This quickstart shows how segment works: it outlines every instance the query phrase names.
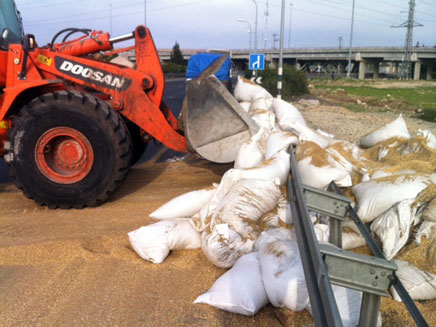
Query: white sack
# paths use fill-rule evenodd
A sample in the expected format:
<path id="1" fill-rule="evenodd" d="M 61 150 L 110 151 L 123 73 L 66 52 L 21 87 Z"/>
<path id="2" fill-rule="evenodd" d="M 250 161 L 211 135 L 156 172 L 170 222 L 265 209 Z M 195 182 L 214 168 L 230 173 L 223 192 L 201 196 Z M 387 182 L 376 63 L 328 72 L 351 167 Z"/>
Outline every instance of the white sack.
<path id="1" fill-rule="evenodd" d="M 338 165 L 342 166 L 346 170 L 350 172 L 356 169 L 355 165 L 357 164 L 360 168 L 361 156 L 361 150 L 355 145 L 349 142 L 345 141 L 336 141 L 331 145 L 324 149 L 334 158 Z"/>
<path id="2" fill-rule="evenodd" d="M 414 201 L 413 199 L 411 200 L 403 200 L 381 215 L 372 222 L 371 227 L 371 231 L 376 234 L 383 244 L 383 252 L 388 260 L 392 259 L 403 247 L 409 239 L 409 233 L 410 229 L 414 224 L 416 216 L 416 206 L 413 210 L 411 206 Z"/>
<path id="3" fill-rule="evenodd" d="M 272 228 L 261 233 L 259 237 L 257 239 L 255 244 L 255 248 L 258 252 L 260 250 L 259 249 L 268 245 L 268 243 L 273 242 L 279 240 L 286 241 L 297 240 L 296 237 L 295 232 L 294 230 L 290 230 L 282 227 L 277 227 L 279 228 Z"/>
<path id="4" fill-rule="evenodd" d="M 243 109 L 244 111 L 248 113 L 249 110 L 251 105 L 251 102 L 245 101 L 241 101 L 243 102 L 239 102 L 239 103 Z"/>
<path id="5" fill-rule="evenodd" d="M 394 205 L 396 203 L 408 199 L 415 199 L 416 196 L 431 183 L 430 179 L 427 177 L 416 175 L 399 175 L 390 177 L 375 179 L 353 186 L 351 191 L 356 195 L 358 206 L 357 213 L 364 223 L 370 222 Z"/>
<path id="6" fill-rule="evenodd" d="M 408 262 L 399 260 L 394 260 L 398 267 L 396 274 L 407 291 L 413 300 L 431 300 L 436 298 L 436 275 L 422 271 Z M 395 300 L 401 302 L 401 299 L 398 294 L 392 286 L 390 290 L 394 299 Z"/>
<path id="7" fill-rule="evenodd" d="M 218 204 L 216 217 L 220 219 L 220 221 L 229 222 L 237 220 L 248 220 L 256 222 L 261 216 L 275 208 L 281 195 L 278 185 L 271 181 L 259 179 L 244 179 L 232 186 L 232 187 L 223 199 Z"/>
<path id="8" fill-rule="evenodd" d="M 342 231 L 342 249 L 347 250 L 353 249 L 366 244 L 365 240 L 362 235 L 354 232 L 348 232 Z M 329 242 L 329 225 L 320 223 L 314 225 L 314 229 L 318 242 L 323 243 Z"/>
<path id="9" fill-rule="evenodd" d="M 353 327 L 358 326 L 360 317 L 362 294 L 361 292 L 348 288 L 335 285 L 332 285 L 332 288 L 334 295 L 344 327 Z"/>
<path id="10" fill-rule="evenodd" d="M 259 243 L 258 255 L 262 273 L 262 278 L 268 298 L 273 306 L 277 307 L 281 307 L 285 306 L 294 311 L 300 311 L 306 308 L 310 301 L 306 285 L 301 259 L 296 241 L 290 241 L 276 240 L 271 242 Z"/>
<path id="11" fill-rule="evenodd" d="M 280 181 L 280 186 L 284 186 L 287 181 L 290 169 L 290 155 L 285 151 L 280 151 L 274 155 L 269 159 L 262 162 L 257 166 L 252 168 L 241 170 L 241 174 L 242 178 L 247 179 L 253 178 L 274 181 L 277 177 Z"/>
<path id="12" fill-rule="evenodd" d="M 215 224 L 211 231 L 209 228 L 203 231 L 201 235 L 201 247 L 203 252 L 209 261 L 216 266 L 222 268 L 231 268 L 233 265 L 239 257 L 252 251 L 254 245 L 254 241 L 250 239 L 243 240 L 243 239 L 237 232 L 230 228 L 228 224 Z"/>
<path id="13" fill-rule="evenodd" d="M 189 192 L 176 197 L 161 206 L 149 215 L 152 218 L 161 220 L 165 219 L 182 218 L 187 218 L 191 217 L 197 213 L 210 201 L 216 190 L 216 186 Z"/>
<path id="14" fill-rule="evenodd" d="M 264 131 L 261 127 L 258 132 L 250 138 L 247 142 L 243 143 L 238 151 L 234 164 L 234 168 L 240 168 L 242 169 L 255 167 L 259 164 L 264 160 L 264 151 L 259 143 L 260 140 Z"/>
<path id="15" fill-rule="evenodd" d="M 276 228 L 280 227 L 280 218 L 277 213 L 272 212 L 270 213 L 268 213 L 261 217 L 261 218 L 259 221 L 259 225 L 263 230 L 267 230 L 272 228 Z"/>
<path id="16" fill-rule="evenodd" d="M 400 114 L 398 118 L 390 123 L 364 136 L 360 139 L 360 143 L 362 147 L 371 147 L 377 144 L 390 138 L 396 137 L 399 138 L 410 139 L 410 135 L 408 131 L 407 126 L 401 114 Z"/>
<path id="17" fill-rule="evenodd" d="M 360 319 L 360 314 L 362 295 L 360 291 L 353 290 L 348 288 L 335 285 L 332 285 L 332 288 L 342 322 L 344 327 L 357 327 Z M 378 317 L 376 327 L 382 327 L 382 318 L 380 312 L 378 312 Z M 308 310 L 312 316 L 312 309 L 310 304 L 306 309 Z"/>
<path id="18" fill-rule="evenodd" d="M 282 150 L 287 151 L 288 147 L 292 144 L 294 145 L 298 143 L 298 137 L 294 134 L 290 132 L 282 131 L 272 131 L 268 137 L 266 145 L 265 154 L 265 158 L 266 160 L 270 159 L 273 155 Z"/>
<path id="19" fill-rule="evenodd" d="M 316 238 L 317 238 L 318 242 L 322 243 L 326 243 L 329 242 L 329 225 L 319 223 L 314 225 L 314 229 Z"/>
<path id="20" fill-rule="evenodd" d="M 348 250 L 356 248 L 362 246 L 366 244 L 366 242 L 364 238 L 360 233 L 350 232 L 343 232 L 342 235 L 342 247 L 344 250 Z"/>
<path id="21" fill-rule="evenodd" d="M 335 135 L 328 133 L 318 128 L 317 130 L 316 128 L 316 132 L 321 135 L 324 136 L 333 140 L 335 137 Z"/>
<path id="22" fill-rule="evenodd" d="M 418 136 L 424 137 L 426 140 L 426 144 L 429 148 L 434 149 L 436 149 L 436 136 L 429 130 L 423 130 L 419 129 L 417 135 Z"/>
<path id="23" fill-rule="evenodd" d="M 193 228 L 188 220 L 163 220 L 148 226 L 144 226 L 138 229 L 128 233 L 130 243 L 137 254 L 144 259 L 156 263 L 162 263 L 171 250 L 188 249 L 195 249 L 201 247 L 201 242 L 200 233 Z"/>
<path id="24" fill-rule="evenodd" d="M 423 219 L 434 222 L 436 222 L 436 198 L 432 199 L 425 208 L 423 212 Z"/>
<path id="25" fill-rule="evenodd" d="M 290 203 L 283 195 L 281 195 L 278 202 L 277 207 L 277 215 L 279 216 L 279 220 L 288 225 L 293 224 L 293 220 Z"/>
<path id="26" fill-rule="evenodd" d="M 352 185 L 350 173 L 341 167 L 337 166 L 330 165 L 322 167 L 318 167 L 312 164 L 312 157 L 308 157 L 298 162 L 298 169 L 300 173 L 301 179 L 303 184 L 320 189 L 326 189 L 329 184 L 334 180 L 338 186 L 344 187 L 348 187 Z"/>
<path id="27" fill-rule="evenodd" d="M 232 187 L 223 199 L 219 202 L 216 210 L 216 214 L 212 217 L 212 223 L 217 223 L 219 224 L 226 223 L 244 239 L 248 238 L 254 241 L 257 237 L 259 232 L 259 226 L 255 224 L 261 216 L 269 212 L 277 206 L 279 198 L 281 195 L 279 187 L 273 182 L 265 180 L 255 179 L 244 179 L 232 186 Z"/>
<path id="28" fill-rule="evenodd" d="M 418 228 L 414 235 L 415 236 L 415 240 L 418 245 L 421 245 L 422 239 L 422 237 L 426 237 L 426 239 L 431 240 L 435 238 L 436 238 L 436 222 L 424 220 L 418 227 Z"/>
<path id="29" fill-rule="evenodd" d="M 259 127 L 263 128 L 267 131 L 272 130 L 275 126 L 275 114 L 270 111 L 266 109 L 255 109 L 250 111 L 249 113 L 251 117 Z"/>
<path id="30" fill-rule="evenodd" d="M 351 172 L 354 166 L 349 162 L 336 151 L 331 150 L 330 152 L 316 144 L 317 143 L 307 141 L 307 142 L 302 143 L 297 147 L 296 156 L 298 163 L 298 168 L 301 178 L 303 184 L 320 189 L 325 189 L 334 180 L 338 186 L 347 187 L 352 185 Z"/>
<path id="31" fill-rule="evenodd" d="M 239 101 L 246 101 L 251 102 L 258 98 L 272 98 L 271 94 L 262 87 L 254 82 L 251 81 L 240 76 L 238 76 L 238 80 L 234 89 L 234 94 L 235 98 Z"/>
<path id="32" fill-rule="evenodd" d="M 217 188 L 210 201 L 201 209 L 199 213 L 192 217 L 191 223 L 197 231 L 202 232 L 205 228 L 209 226 L 211 219 L 215 212 L 217 206 L 219 202 L 225 196 L 232 186 L 241 180 L 242 170 L 238 169 L 229 169 L 222 177 L 220 182 Z"/>
<path id="33" fill-rule="evenodd" d="M 325 148 L 333 143 L 334 139 L 330 137 L 324 135 L 308 127 L 297 121 L 298 122 L 290 122 L 285 126 L 281 127 L 283 130 L 292 132 L 297 134 L 300 142 L 306 141 L 310 141 L 318 144 L 321 148 Z"/>
<path id="34" fill-rule="evenodd" d="M 239 314 L 251 316 L 255 314 L 264 306 L 269 302 L 263 285 L 259 261 L 257 257 L 257 253 L 253 252 L 241 257 L 237 260 L 232 268 L 219 277 L 208 291 L 197 298 L 193 303 L 205 303 L 220 309 Z"/>
<path id="35" fill-rule="evenodd" d="M 272 102 L 272 108 L 275 114 L 277 121 L 279 125 L 283 130 L 287 130 L 292 127 L 293 123 L 297 122 L 303 126 L 307 126 L 304 119 L 302 115 L 296 107 L 289 103 L 283 100 L 276 98 L 274 98 Z"/>
<path id="36" fill-rule="evenodd" d="M 250 105 L 249 112 L 250 113 L 254 111 L 255 110 L 267 110 L 267 112 L 270 108 L 270 98 L 269 98 L 260 97 L 253 100 Z"/>

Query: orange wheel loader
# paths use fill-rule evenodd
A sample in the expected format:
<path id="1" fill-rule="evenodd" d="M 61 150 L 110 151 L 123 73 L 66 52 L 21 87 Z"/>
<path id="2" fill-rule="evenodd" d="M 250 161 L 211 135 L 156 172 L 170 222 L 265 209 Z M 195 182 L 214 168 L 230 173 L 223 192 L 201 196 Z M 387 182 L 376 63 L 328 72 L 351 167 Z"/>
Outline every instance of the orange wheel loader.
<path id="1" fill-rule="evenodd" d="M 0 153 L 9 164 L 9 170 L 15 184 L 25 195 L 40 204 L 55 208 L 77 208 L 100 205 L 120 187 L 132 163 L 142 155 L 148 141 L 155 139 L 171 149 L 181 152 L 188 152 L 187 139 L 190 148 L 209 160 L 217 162 L 230 162 L 234 160 L 238 149 L 258 128 L 233 97 L 213 74 L 218 70 L 222 61 L 218 60 L 199 77 L 188 84 L 183 108 L 184 132 L 178 130 L 177 121 L 162 99 L 165 81 L 157 51 L 149 30 L 143 26 L 138 26 L 132 33 L 114 38 L 107 33 L 78 28 L 65 29 L 56 34 L 48 46 L 38 47 L 32 35 L 23 33 L 21 19 L 13 0 L 1 0 L 0 14 L 5 25 L 0 27 Z M 107 62 L 108 56 L 132 49 L 136 50 L 136 69 Z M 134 39 L 134 46 L 113 50 L 114 43 Z M 65 35 L 60 43 L 55 42 L 60 35 Z M 69 40 L 74 33 L 76 38 Z"/>

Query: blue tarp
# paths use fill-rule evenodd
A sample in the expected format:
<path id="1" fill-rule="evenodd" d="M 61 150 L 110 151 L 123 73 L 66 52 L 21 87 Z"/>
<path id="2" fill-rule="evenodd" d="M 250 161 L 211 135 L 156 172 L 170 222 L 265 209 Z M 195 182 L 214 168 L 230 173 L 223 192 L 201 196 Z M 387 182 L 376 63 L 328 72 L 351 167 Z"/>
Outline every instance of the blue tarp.
<path id="1" fill-rule="evenodd" d="M 221 54 L 211 53 L 200 53 L 191 57 L 188 62 L 186 74 L 186 78 L 192 78 L 192 79 L 197 77 L 217 59 L 222 56 Z M 220 69 L 215 75 L 219 80 L 224 81 L 229 80 L 230 78 L 231 61 L 229 57 L 227 57 Z"/>

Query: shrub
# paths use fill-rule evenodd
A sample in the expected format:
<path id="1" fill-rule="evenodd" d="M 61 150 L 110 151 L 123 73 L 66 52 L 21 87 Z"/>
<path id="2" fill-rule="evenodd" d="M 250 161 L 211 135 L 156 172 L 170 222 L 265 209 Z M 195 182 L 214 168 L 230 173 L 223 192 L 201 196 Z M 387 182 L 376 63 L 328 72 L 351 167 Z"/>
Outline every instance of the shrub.
<path id="1" fill-rule="evenodd" d="M 165 74 L 170 73 L 185 73 L 186 71 L 186 66 L 177 64 L 170 62 L 162 64 L 162 69 Z"/>
<path id="2" fill-rule="evenodd" d="M 282 93 L 282 97 L 288 97 L 302 95 L 308 93 L 308 86 L 306 74 L 303 72 L 296 70 L 294 66 L 288 65 L 283 65 Z M 270 69 L 272 68 L 267 68 L 262 71 L 258 71 L 258 76 L 262 77 L 262 86 L 275 97 L 277 94 L 278 68 Z M 252 78 L 252 71 L 247 70 L 245 74 L 247 78 Z"/>

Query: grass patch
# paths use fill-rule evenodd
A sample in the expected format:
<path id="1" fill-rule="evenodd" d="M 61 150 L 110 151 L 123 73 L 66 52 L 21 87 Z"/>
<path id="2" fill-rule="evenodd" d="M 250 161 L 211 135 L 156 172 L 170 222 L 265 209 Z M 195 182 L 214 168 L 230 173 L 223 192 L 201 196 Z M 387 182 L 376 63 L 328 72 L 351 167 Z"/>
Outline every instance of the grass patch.
<path id="1" fill-rule="evenodd" d="M 390 87 L 388 80 L 384 88 L 376 87 L 378 82 L 372 81 L 359 81 L 353 80 L 333 81 L 335 82 L 317 80 L 312 82 L 315 86 L 314 93 L 331 102 L 335 102 L 353 111 L 364 111 L 368 108 L 381 112 L 386 111 L 395 111 L 412 113 L 418 118 L 432 122 L 436 121 L 436 87 L 432 86 L 419 86 L 413 87 L 413 82 L 409 82 L 399 83 L 398 81 L 392 82 L 396 87 Z M 364 106 L 359 103 L 364 101 Z"/>
<path id="2" fill-rule="evenodd" d="M 420 118 L 427 121 L 432 122 L 436 122 L 436 110 L 432 110 L 424 109 L 422 113 L 417 115 L 417 118 Z"/>
<path id="3" fill-rule="evenodd" d="M 363 112 L 367 110 L 363 107 L 358 105 L 350 104 L 344 104 L 343 107 L 353 112 Z"/>
<path id="4" fill-rule="evenodd" d="M 436 89 L 434 88 L 421 87 L 417 88 L 390 88 L 384 89 L 369 87 L 353 87 L 345 86 L 341 88 L 344 89 L 347 94 L 351 94 L 357 96 L 361 96 L 375 98 L 387 102 L 395 100 L 400 100 L 409 106 L 413 110 L 419 109 L 436 110 Z"/>

